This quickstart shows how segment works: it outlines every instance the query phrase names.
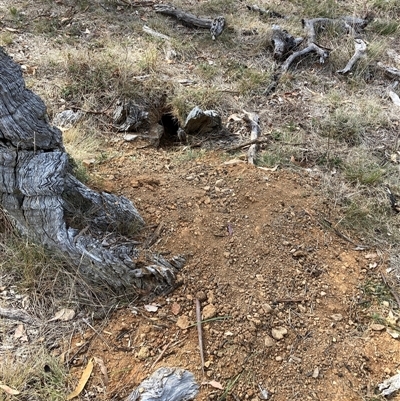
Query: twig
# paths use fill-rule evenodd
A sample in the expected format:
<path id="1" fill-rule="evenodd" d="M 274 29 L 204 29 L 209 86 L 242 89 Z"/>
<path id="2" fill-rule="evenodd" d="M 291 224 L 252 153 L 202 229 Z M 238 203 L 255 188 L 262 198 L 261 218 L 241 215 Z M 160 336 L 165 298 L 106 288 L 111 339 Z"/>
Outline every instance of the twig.
<path id="1" fill-rule="evenodd" d="M 104 343 L 111 352 L 111 348 L 109 344 L 104 338 L 101 333 L 96 330 L 87 320 L 88 319 L 82 318 L 83 322 L 89 326 L 96 334 Z"/>
<path id="2" fill-rule="evenodd" d="M 302 298 L 292 299 L 288 298 L 286 299 L 277 299 L 273 301 L 274 304 L 279 303 L 299 303 L 305 301 L 307 301 L 307 299 Z"/>
<path id="3" fill-rule="evenodd" d="M 147 239 L 143 246 L 144 249 L 151 247 L 156 241 L 160 235 L 162 230 L 164 226 L 164 222 L 161 222 L 154 231 L 152 235 Z"/>
<path id="4" fill-rule="evenodd" d="M 165 345 L 163 349 L 159 355 L 153 363 L 150 368 L 150 372 L 154 367 L 161 359 L 170 345 L 171 345 L 174 340 L 172 339 L 170 342 Z"/>
<path id="5" fill-rule="evenodd" d="M 101 111 L 94 111 L 88 110 L 78 107 L 74 106 L 73 109 L 79 110 L 85 113 L 90 114 L 101 115 L 106 113 L 106 112 L 113 104 L 118 97 L 118 96 L 119 95 L 115 96 L 106 108 Z"/>
<path id="6" fill-rule="evenodd" d="M 203 374 L 204 376 L 204 366 L 205 364 L 204 359 L 203 340 L 202 336 L 201 317 L 201 308 L 199 299 L 196 298 L 196 315 L 197 323 L 198 337 L 200 353 L 201 361 L 201 365 Z"/>
<path id="7" fill-rule="evenodd" d="M 237 145 L 233 146 L 229 148 L 225 149 L 225 151 L 230 152 L 235 151 L 248 146 L 255 144 L 260 144 L 267 143 L 271 140 L 269 139 L 263 139 L 257 138 L 259 139 L 255 139 L 247 141 Z"/>
<path id="8" fill-rule="evenodd" d="M 400 308 L 400 298 L 399 294 L 395 290 L 392 285 L 388 282 L 387 278 L 383 272 L 381 272 L 381 276 L 384 282 L 388 287 L 390 291 L 395 299 L 397 303 L 399 308 Z"/>

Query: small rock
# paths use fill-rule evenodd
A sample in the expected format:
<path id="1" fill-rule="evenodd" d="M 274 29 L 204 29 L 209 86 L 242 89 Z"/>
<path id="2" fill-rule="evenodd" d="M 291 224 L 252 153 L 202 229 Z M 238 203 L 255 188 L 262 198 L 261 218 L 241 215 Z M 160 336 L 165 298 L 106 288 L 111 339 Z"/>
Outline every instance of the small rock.
<path id="1" fill-rule="evenodd" d="M 207 292 L 207 301 L 209 304 L 213 304 L 215 301 L 215 296 L 213 292 L 213 290 L 212 292 L 211 290 Z"/>
<path id="2" fill-rule="evenodd" d="M 181 329 L 184 330 L 186 330 L 190 324 L 189 322 L 189 318 L 187 316 L 183 315 L 178 317 L 176 325 Z"/>
<path id="3" fill-rule="evenodd" d="M 124 140 L 128 142 L 129 142 L 133 141 L 139 137 L 139 135 L 131 134 L 125 134 L 123 137 Z"/>
<path id="4" fill-rule="evenodd" d="M 264 343 L 266 347 L 273 347 L 275 344 L 275 342 L 270 336 L 266 335 L 264 339 Z"/>
<path id="5" fill-rule="evenodd" d="M 283 359 L 283 357 L 281 356 L 277 356 L 275 359 L 276 361 L 281 362 Z"/>
<path id="6" fill-rule="evenodd" d="M 343 316 L 340 314 L 335 314 L 331 315 L 332 320 L 338 321 L 342 321 L 343 320 Z"/>
<path id="7" fill-rule="evenodd" d="M 204 302 L 207 298 L 207 296 L 205 292 L 203 291 L 198 291 L 196 294 L 196 298 L 199 299 L 200 302 Z"/>
<path id="8" fill-rule="evenodd" d="M 212 318 L 216 316 L 217 311 L 215 306 L 211 304 L 207 305 L 203 308 L 203 319 L 206 320 Z"/>
<path id="9" fill-rule="evenodd" d="M 383 301 L 382 304 L 383 306 L 388 307 L 389 307 L 389 302 L 387 301 Z"/>
<path id="10" fill-rule="evenodd" d="M 224 257 L 228 259 L 230 257 L 230 253 L 229 252 L 225 252 L 223 253 Z"/>
<path id="11" fill-rule="evenodd" d="M 295 251 L 293 254 L 293 257 L 298 258 L 307 256 L 307 253 L 306 252 L 302 250 L 297 250 L 299 251 Z"/>
<path id="12" fill-rule="evenodd" d="M 150 355 L 150 351 L 148 347 L 144 346 L 142 347 L 141 347 L 139 351 L 136 355 L 138 359 L 142 360 L 146 360 Z"/>
<path id="13" fill-rule="evenodd" d="M 195 176 L 191 175 L 187 176 L 186 179 L 187 181 L 191 181 L 194 180 Z"/>
<path id="14" fill-rule="evenodd" d="M 301 313 L 305 313 L 307 310 L 308 309 L 304 306 L 300 304 L 298 304 L 298 308 Z"/>
<path id="15" fill-rule="evenodd" d="M 386 327 L 384 325 L 380 324 L 373 324 L 370 326 L 371 330 L 376 331 L 381 331 L 385 329 Z"/>
<path id="16" fill-rule="evenodd" d="M 223 183 L 224 182 L 223 179 L 218 179 L 215 184 L 215 187 L 220 187 Z"/>
<path id="17" fill-rule="evenodd" d="M 270 305 L 266 303 L 267 304 L 263 304 L 262 307 L 262 308 L 265 314 L 269 314 L 272 313 L 273 309 Z"/>
<path id="18" fill-rule="evenodd" d="M 271 330 L 272 337 L 277 340 L 281 340 L 287 333 L 287 329 L 283 327 L 276 327 Z"/>
<path id="19" fill-rule="evenodd" d="M 314 379 L 318 378 L 319 374 L 319 369 L 320 368 L 316 367 L 313 372 L 312 375 L 312 376 Z"/>

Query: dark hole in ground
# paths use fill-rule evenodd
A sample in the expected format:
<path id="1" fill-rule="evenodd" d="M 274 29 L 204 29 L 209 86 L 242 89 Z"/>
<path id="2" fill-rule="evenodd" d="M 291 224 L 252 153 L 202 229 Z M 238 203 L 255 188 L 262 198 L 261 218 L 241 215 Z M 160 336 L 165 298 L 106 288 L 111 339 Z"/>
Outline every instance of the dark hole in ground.
<path id="1" fill-rule="evenodd" d="M 166 113 L 162 115 L 159 124 L 163 126 L 163 134 L 160 139 L 160 146 L 166 146 L 171 145 L 179 141 L 178 135 L 179 123 L 177 119 L 170 113 Z"/>

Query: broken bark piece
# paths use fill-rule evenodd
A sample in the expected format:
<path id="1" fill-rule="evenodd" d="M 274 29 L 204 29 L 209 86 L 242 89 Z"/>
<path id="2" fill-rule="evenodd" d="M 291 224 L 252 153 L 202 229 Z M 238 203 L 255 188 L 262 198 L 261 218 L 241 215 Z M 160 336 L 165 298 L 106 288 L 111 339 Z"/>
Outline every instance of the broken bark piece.
<path id="1" fill-rule="evenodd" d="M 198 393 L 199 388 L 192 373 L 186 370 L 170 367 L 162 367 L 157 370 L 147 379 L 140 383 L 138 387 L 127 397 L 126 401 L 152 401 L 156 400 L 161 401 L 188 401 L 194 399 Z"/>
<path id="2" fill-rule="evenodd" d="M 277 60 L 281 60 L 294 50 L 297 46 L 303 42 L 303 38 L 295 38 L 286 31 L 281 29 L 280 25 L 273 25 L 272 30 L 272 36 L 271 40 L 274 50 L 274 58 Z"/>
<path id="3" fill-rule="evenodd" d="M 344 74 L 346 74 L 352 70 L 357 61 L 364 57 L 365 57 L 366 53 L 367 47 L 366 43 L 361 39 L 355 39 L 355 52 L 347 64 L 342 70 L 338 70 L 337 73 Z"/>
<path id="4" fill-rule="evenodd" d="M 176 18 L 177 20 L 190 27 L 195 27 L 205 29 L 209 29 L 214 40 L 217 37 L 222 33 L 225 26 L 225 19 L 223 16 L 219 16 L 214 19 L 201 18 L 168 4 L 158 4 L 154 6 L 154 10 L 158 13 Z"/>
<path id="5" fill-rule="evenodd" d="M 127 101 L 123 101 L 119 100 L 117 103 L 116 108 L 113 114 L 113 123 L 115 128 L 120 132 L 136 131 L 148 118 L 148 112 L 142 110 L 140 107 L 129 100 Z"/>
<path id="6" fill-rule="evenodd" d="M 205 135 L 210 133 L 217 132 L 221 129 L 222 125 L 221 118 L 218 113 L 214 110 L 208 110 L 204 111 L 197 106 L 191 110 L 191 111 L 187 117 L 184 125 L 183 130 L 186 135 Z M 182 133 L 179 134 L 182 135 Z"/>
<path id="7" fill-rule="evenodd" d="M 39 97 L 25 87 L 21 68 L 0 48 L 0 133 L 0 206 L 13 223 L 16 229 L 31 240 L 62 256 L 68 266 L 73 266 L 74 273 L 92 285 L 93 291 L 97 290 L 102 293 L 109 291 L 113 294 L 124 293 L 162 292 L 173 287 L 177 271 L 183 266 L 184 260 L 178 256 L 169 261 L 155 255 L 149 258 L 150 265 L 139 261 L 139 251 L 130 237 L 144 225 L 144 221 L 130 200 L 107 193 L 99 193 L 88 188 L 69 173 L 70 169 L 68 157 L 63 146 L 61 131 L 48 123 L 45 105 Z M 107 245 L 107 240 L 112 234 L 116 240 L 112 246 Z"/>

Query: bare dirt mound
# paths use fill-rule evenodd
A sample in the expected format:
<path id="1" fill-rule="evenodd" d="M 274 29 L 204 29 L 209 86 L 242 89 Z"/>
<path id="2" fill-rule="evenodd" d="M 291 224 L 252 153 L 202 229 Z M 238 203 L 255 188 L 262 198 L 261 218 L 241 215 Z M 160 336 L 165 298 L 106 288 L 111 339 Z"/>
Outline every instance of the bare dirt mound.
<path id="1" fill-rule="evenodd" d="M 103 394 L 104 382 L 100 371 L 95 371 L 86 391 L 96 399 L 118 400 L 130 393 L 135 386 L 161 366 L 173 366 L 187 369 L 194 373 L 199 383 L 216 380 L 225 390 L 219 390 L 207 384 L 202 385 L 198 399 L 263 400 L 260 389 L 267 389 L 274 400 L 372 400 L 377 383 L 397 371 L 399 352 L 398 342 L 371 320 L 371 300 L 367 297 L 366 284 L 372 282 L 383 262 L 376 253 L 370 251 L 355 251 L 352 245 L 321 226 L 321 216 L 329 217 L 329 204 L 318 194 L 319 180 L 310 173 L 272 172 L 250 167 L 246 164 L 226 165 L 219 154 L 184 153 L 182 157 L 173 157 L 164 151 L 127 149 L 118 156 L 93 168 L 91 174 L 110 183 L 110 189 L 133 199 L 149 225 L 164 224 L 151 251 L 187 255 L 187 263 L 181 274 L 180 285 L 173 293 L 147 301 L 159 307 L 156 312 L 148 312 L 142 304 L 134 303 L 115 312 L 108 323 L 96 326 L 103 338 L 91 331 L 74 339 L 68 354 L 73 356 L 80 347 L 86 351 L 75 356 L 73 372 L 79 377 L 87 359 L 94 356 L 102 358 L 109 372 L 109 385 Z M 196 324 L 195 298 L 200 300 L 202 305 L 205 360 L 205 373 L 202 373 Z M 389 313 L 389 303 L 385 301 L 380 307 L 382 314 Z"/>

